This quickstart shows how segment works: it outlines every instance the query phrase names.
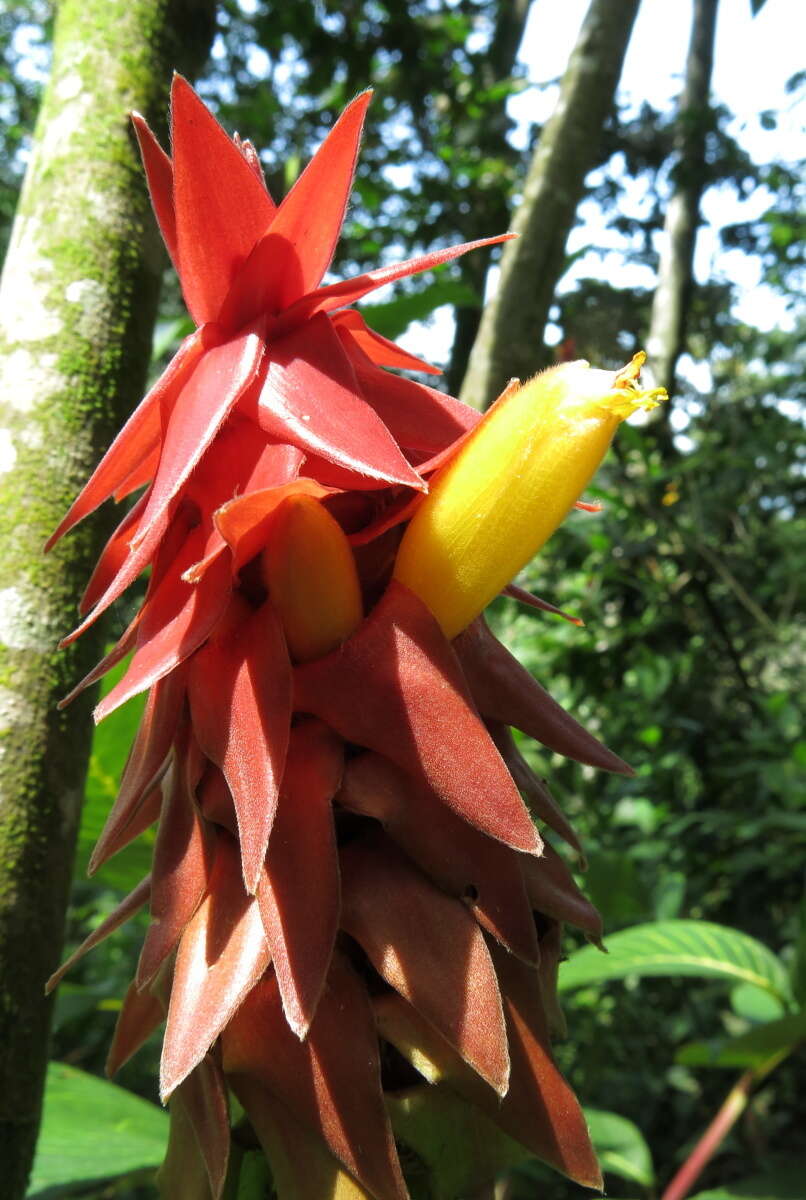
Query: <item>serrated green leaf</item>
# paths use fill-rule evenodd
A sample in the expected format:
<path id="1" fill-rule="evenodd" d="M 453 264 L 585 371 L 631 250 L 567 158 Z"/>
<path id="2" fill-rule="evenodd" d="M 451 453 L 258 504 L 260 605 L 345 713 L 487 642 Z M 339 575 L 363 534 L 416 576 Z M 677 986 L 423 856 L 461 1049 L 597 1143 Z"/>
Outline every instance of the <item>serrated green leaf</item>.
<path id="1" fill-rule="evenodd" d="M 806 1011 L 763 1024 L 743 1035 L 718 1043 L 698 1042 L 687 1044 L 677 1053 L 677 1061 L 688 1066 L 705 1066 L 735 1068 L 757 1067 L 780 1052 L 793 1048 L 806 1039 Z"/>
<path id="2" fill-rule="evenodd" d="M 48 1068 L 42 1124 L 28 1194 L 28 1198 L 57 1196 L 66 1186 L 109 1179 L 157 1167 L 164 1156 L 168 1133 L 168 1116 L 161 1109 L 113 1084 L 62 1063 L 51 1063 Z"/>
<path id="3" fill-rule="evenodd" d="M 586 985 L 629 977 L 670 976 L 716 977 L 735 982 L 751 983 L 770 993 L 786 1007 L 792 1007 L 792 994 L 787 974 L 782 963 L 769 949 L 755 939 L 737 930 L 707 922 L 688 920 L 671 920 L 643 924 L 614 934 L 604 940 L 608 953 L 603 955 L 593 947 L 586 947 L 573 954 L 560 970 L 559 989 L 566 991 Z"/>
<path id="4" fill-rule="evenodd" d="M 634 1123 L 618 1114 L 598 1109 L 585 1108 L 584 1112 L 591 1138 L 603 1171 L 649 1188 L 653 1186 L 655 1178 L 651 1152 L 640 1130 Z"/>

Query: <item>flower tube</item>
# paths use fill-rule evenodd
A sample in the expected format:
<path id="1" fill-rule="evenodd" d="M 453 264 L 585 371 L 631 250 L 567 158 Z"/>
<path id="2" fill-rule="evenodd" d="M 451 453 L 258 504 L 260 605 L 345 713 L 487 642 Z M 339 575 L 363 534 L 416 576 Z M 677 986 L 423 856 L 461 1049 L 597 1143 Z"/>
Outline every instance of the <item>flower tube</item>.
<path id="1" fill-rule="evenodd" d="M 460 633 L 539 550 L 572 508 L 600 465 L 619 423 L 638 409 L 652 409 L 666 395 L 663 389 L 641 390 L 637 379 L 646 354 L 638 353 L 626 367 L 615 373 L 593 369 L 584 361 L 563 364 L 543 372 L 520 387 L 510 385 L 453 458 L 431 481 L 429 494 L 409 524 L 399 550 L 393 575 L 425 601 L 449 640 Z"/>

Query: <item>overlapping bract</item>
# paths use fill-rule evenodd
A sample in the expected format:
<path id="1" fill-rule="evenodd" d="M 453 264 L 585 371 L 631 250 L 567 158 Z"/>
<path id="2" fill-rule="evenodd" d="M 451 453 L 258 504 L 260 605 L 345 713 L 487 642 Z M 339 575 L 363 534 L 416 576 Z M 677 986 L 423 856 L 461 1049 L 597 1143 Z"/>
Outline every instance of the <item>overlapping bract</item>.
<path id="1" fill-rule="evenodd" d="M 142 610 L 82 688 L 132 652 L 126 673 L 98 707 L 99 719 L 137 693 L 150 689 L 142 724 L 90 868 L 94 870 L 158 820 L 152 874 L 77 953 L 84 953 L 149 901 L 152 921 L 110 1051 L 109 1070 L 116 1070 L 164 1020 L 161 1095 L 171 1097 L 172 1135 L 162 1183 L 166 1195 L 220 1196 L 229 1146 L 227 1088 L 237 1094 L 270 1158 L 281 1197 L 367 1196 L 391 1200 L 407 1195 L 384 1102 L 384 1089 L 412 1085 L 415 1067 L 432 1085 L 453 1089 L 541 1157 L 584 1185 L 601 1181 L 578 1105 L 551 1058 L 550 1035 L 562 1029 L 555 988 L 561 925 L 570 921 L 597 941 L 600 923 L 558 855 L 543 844 L 528 810 L 578 850 L 574 834 L 543 784 L 532 775 L 508 734 L 513 725 L 560 753 L 611 771 L 627 768 L 565 713 L 498 644 L 480 619 L 451 645 L 422 601 L 390 578 L 401 527 L 429 479 L 479 417 L 458 401 L 383 368 L 430 368 L 371 331 L 350 304 L 378 286 L 462 254 L 472 243 L 322 287 L 348 199 L 368 94 L 352 102 L 282 205 L 271 201 L 250 143 L 229 140 L 183 79 L 174 80 L 171 161 L 139 116 L 134 119 L 157 218 L 198 327 L 120 433 L 52 540 L 106 501 L 146 488 L 108 542 L 83 598 L 81 633 L 150 565 L 151 573 Z M 352 542 L 366 615 L 340 646 L 309 661 L 294 661 L 260 563 L 286 505 L 301 496 L 323 506 Z"/>

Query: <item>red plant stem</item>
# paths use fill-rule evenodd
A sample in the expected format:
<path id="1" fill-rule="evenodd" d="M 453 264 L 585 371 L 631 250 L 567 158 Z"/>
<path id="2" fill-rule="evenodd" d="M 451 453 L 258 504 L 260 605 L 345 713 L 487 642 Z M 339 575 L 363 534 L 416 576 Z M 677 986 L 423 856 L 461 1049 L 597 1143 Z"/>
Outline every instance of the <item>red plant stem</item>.
<path id="1" fill-rule="evenodd" d="M 675 1175 L 661 1196 L 661 1200 L 683 1200 L 688 1194 L 704 1168 L 719 1148 L 725 1137 L 746 1108 L 754 1087 L 786 1057 L 791 1049 L 787 1048 L 768 1059 L 757 1067 L 746 1070 L 731 1089 L 714 1117 L 691 1153 Z"/>

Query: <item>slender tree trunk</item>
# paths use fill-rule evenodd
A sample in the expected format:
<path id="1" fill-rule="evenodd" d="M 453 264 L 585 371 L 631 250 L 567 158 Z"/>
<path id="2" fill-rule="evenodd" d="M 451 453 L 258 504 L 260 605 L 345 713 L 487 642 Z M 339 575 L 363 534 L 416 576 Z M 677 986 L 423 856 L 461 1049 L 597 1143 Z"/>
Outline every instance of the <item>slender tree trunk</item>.
<path id="1" fill-rule="evenodd" d="M 491 259 L 490 250 L 484 249 L 462 258 L 459 269 L 463 280 L 480 298 L 477 305 L 456 306 L 455 315 L 456 326 L 446 378 L 449 392 L 456 394 L 461 387 L 481 319 L 486 281 Z M 525 28 L 532 0 L 500 0 L 496 24 L 484 65 L 483 84 L 488 89 L 512 75 Z M 463 224 L 463 239 L 470 240 L 486 236 L 492 231 L 505 228 L 508 215 L 506 188 L 503 182 L 497 180 L 493 189 L 475 191 L 471 213 Z M 497 157 L 509 150 L 506 138 L 506 129 L 511 123 L 506 113 L 506 98 L 502 98 L 496 111 L 486 107 L 483 124 L 479 129 L 479 147 L 486 154 Z"/>
<path id="2" fill-rule="evenodd" d="M 511 226 L 521 237 L 507 244 L 502 256 L 499 289 L 484 311 L 460 397 L 477 408 L 487 408 L 512 376 L 527 377 L 541 365 L 544 327 L 563 265 L 565 245 L 583 189 L 585 176 L 595 163 L 604 119 L 611 108 L 626 49 L 638 7 L 638 0 L 592 0 L 576 45 L 563 78 L 557 107 L 541 134 L 525 183 L 522 200 Z"/>
<path id="3" fill-rule="evenodd" d="M 686 65 L 685 82 L 679 105 L 677 139 L 678 160 L 675 171 L 675 186 L 666 213 L 657 287 L 653 299 L 647 345 L 650 366 L 655 382 L 673 394 L 677 363 L 684 346 L 686 319 L 693 276 L 693 260 L 700 215 L 700 203 L 705 184 L 705 141 L 710 119 L 709 101 L 718 0 L 695 0 L 691 36 Z M 663 406 L 667 418 L 669 406 Z"/>
<path id="4" fill-rule="evenodd" d="M 96 632 L 65 653 L 55 646 L 74 621 L 76 602 L 105 532 L 95 521 L 44 559 L 41 548 L 118 425 L 138 399 L 145 380 L 162 263 L 126 113 L 132 108 L 164 116 L 170 70 L 175 65 L 191 70 L 206 58 L 214 28 L 214 0 L 61 0 L 56 21 L 52 78 L 45 94 L 0 288 L 0 538 L 4 549 L 0 566 L 0 1095 L 0 1197 L 23 1197 L 37 1131 L 48 1046 L 49 1007 L 43 995 L 44 982 L 58 961 L 90 738 L 89 697 L 61 715 L 55 704 L 100 654 L 102 636 Z"/>

